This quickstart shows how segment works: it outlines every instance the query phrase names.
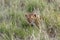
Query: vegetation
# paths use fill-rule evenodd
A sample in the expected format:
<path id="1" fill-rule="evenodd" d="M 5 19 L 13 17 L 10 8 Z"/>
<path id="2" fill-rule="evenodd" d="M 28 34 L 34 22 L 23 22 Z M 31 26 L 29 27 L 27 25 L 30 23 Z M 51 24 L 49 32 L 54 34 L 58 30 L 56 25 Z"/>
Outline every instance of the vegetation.
<path id="1" fill-rule="evenodd" d="M 43 18 L 43 21 L 45 22 L 46 26 L 50 27 L 51 24 L 56 30 L 56 32 L 57 36 L 56 34 L 57 40 L 60 40 L 60 3 L 59 5 L 60 1 L 60 0 L 57 0 L 49 2 L 48 0 L 3 0 L 1 1 L 0 2 L 0 40 L 29 40 L 28 37 L 32 36 L 34 33 L 34 35 L 36 38 L 39 32 L 39 29 L 33 26 L 30 26 L 27 22 L 26 17 L 25 19 L 25 14 L 28 12 L 33 12 L 34 8 L 37 9 L 39 8 L 40 13 Z M 41 40 L 45 40 L 44 38 L 41 38 Z M 47 38 L 46 40 L 49 40 Z M 43 24 L 44 26 L 44 22 Z"/>

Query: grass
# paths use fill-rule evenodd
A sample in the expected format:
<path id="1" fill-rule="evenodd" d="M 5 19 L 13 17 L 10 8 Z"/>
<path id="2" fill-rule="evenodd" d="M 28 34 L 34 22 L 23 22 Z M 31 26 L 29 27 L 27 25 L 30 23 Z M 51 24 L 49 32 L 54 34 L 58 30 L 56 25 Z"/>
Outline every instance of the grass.
<path id="1" fill-rule="evenodd" d="M 24 4 L 25 9 L 21 10 L 20 6 L 21 7 L 19 4 L 20 4 L 20 0 L 10 0 L 11 4 L 10 5 L 6 5 L 4 4 L 8 4 L 10 3 L 6 0 L 7 3 L 3 4 L 2 3 L 4 2 L 2 1 L 1 5 L 2 4 L 1 6 L 0 4 L 0 34 L 2 38 L 1 40 L 15 40 L 16 39 L 17 40 L 17 37 L 20 39 L 26 40 L 24 39 L 30 35 L 32 35 L 34 29 L 34 34 L 36 37 L 39 32 L 39 28 L 38 30 L 37 28 L 33 26 L 29 26 L 29 23 L 28 25 L 27 21 L 25 17 L 25 14 L 28 12 L 32 12 L 34 9 L 35 7 L 36 9 L 39 8 L 40 13 L 44 20 L 43 21 L 45 22 L 46 26 L 53 25 L 55 25 L 52 27 L 56 27 L 57 33 L 58 34 L 57 37 L 59 37 L 58 40 L 60 37 L 59 35 L 60 31 L 59 33 L 60 29 L 60 13 L 59 9 L 60 11 L 59 7 L 59 3 L 58 2 L 56 3 L 52 3 L 54 2 L 50 3 L 46 2 L 48 1 L 40 0 L 24 0 L 24 2 L 25 6 Z M 40 40 L 45 40 L 43 38 Z M 4 5 L 5 5 L 5 6 L 4 7 Z M 43 35 L 42 34 L 42 36 L 43 36 Z"/>

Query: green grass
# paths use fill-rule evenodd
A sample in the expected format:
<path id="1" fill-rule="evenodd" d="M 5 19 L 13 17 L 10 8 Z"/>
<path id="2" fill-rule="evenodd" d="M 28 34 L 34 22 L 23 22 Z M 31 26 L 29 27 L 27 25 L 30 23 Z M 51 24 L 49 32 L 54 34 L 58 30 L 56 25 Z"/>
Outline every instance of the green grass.
<path id="1" fill-rule="evenodd" d="M 59 3 L 57 2 L 57 3 L 49 3 L 47 1 L 44 1 L 44 0 L 24 0 L 25 1 L 24 4 L 26 4 L 24 5 L 25 6 L 25 9 L 23 10 L 20 9 L 21 6 L 19 5 L 20 3 L 19 2 L 20 2 L 20 0 L 10 0 L 11 3 L 10 8 L 9 5 L 6 5 L 6 7 L 4 6 L 4 4 L 0 5 L 0 33 L 1 33 L 0 35 L 2 36 L 3 39 L 2 40 L 14 40 L 14 37 L 16 39 L 15 37 L 17 37 L 21 39 L 25 40 L 25 38 L 30 35 L 32 35 L 34 29 L 34 35 L 35 35 L 35 38 L 39 32 L 39 29 L 33 26 L 30 26 L 27 22 L 27 20 L 26 20 L 25 15 L 27 12 L 32 12 L 34 10 L 35 7 L 36 9 L 39 8 L 39 10 L 42 17 L 43 17 L 43 20 L 45 22 L 46 26 L 52 25 L 53 27 L 56 27 L 56 30 L 57 30 L 57 34 L 59 34 L 60 32 L 59 31 L 60 31 L 60 21 L 59 21 L 60 16 L 57 15 L 60 15 L 60 11 L 59 11 L 60 9 L 59 9 Z M 9 2 L 6 0 L 6 2 L 8 2 L 8 3 L 5 3 L 5 4 L 9 4 Z M 59 35 L 57 37 L 59 37 L 60 38 L 60 36 Z M 43 38 L 42 40 L 44 40 Z M 48 3 L 48 4 L 47 4 Z M 43 23 L 44 24 L 44 23 Z M 54 26 L 53 25 L 54 25 Z M 42 35 L 43 36 L 43 35 Z"/>

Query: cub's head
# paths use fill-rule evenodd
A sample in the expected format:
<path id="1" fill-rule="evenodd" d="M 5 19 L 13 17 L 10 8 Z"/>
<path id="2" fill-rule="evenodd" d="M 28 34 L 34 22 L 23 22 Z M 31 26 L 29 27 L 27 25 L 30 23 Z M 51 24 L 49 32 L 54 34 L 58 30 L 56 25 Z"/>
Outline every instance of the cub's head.
<path id="1" fill-rule="evenodd" d="M 36 17 L 36 14 L 26 14 L 25 16 L 27 20 L 29 23 L 33 23 Z"/>
<path id="2" fill-rule="evenodd" d="M 38 27 L 40 25 L 40 21 L 41 19 L 40 15 L 34 14 L 26 14 L 25 16 L 27 20 L 30 25 L 33 25 Z"/>

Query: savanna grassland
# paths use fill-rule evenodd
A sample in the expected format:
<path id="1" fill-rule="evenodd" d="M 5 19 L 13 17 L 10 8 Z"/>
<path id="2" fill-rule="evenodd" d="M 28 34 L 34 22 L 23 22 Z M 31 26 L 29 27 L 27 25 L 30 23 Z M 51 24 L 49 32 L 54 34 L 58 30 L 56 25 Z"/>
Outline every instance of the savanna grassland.
<path id="1" fill-rule="evenodd" d="M 60 0 L 0 0 L 0 40 L 55 40 L 60 40 Z M 53 27 L 56 32 L 56 36 L 55 34 L 56 37 L 53 39 L 49 38 L 51 39 L 48 38 L 50 37 L 47 37 L 47 33 L 45 31 L 45 35 L 44 32 L 41 32 L 40 34 L 40 29 L 36 28 L 38 27 L 31 26 L 28 24 L 25 16 L 26 13 L 34 11 L 34 9 L 36 13 L 37 11 L 37 14 L 41 15 L 43 20 L 42 21 L 41 25 L 42 24 L 41 28 L 42 27 L 41 29 L 46 31 L 50 26 L 51 27 Z"/>

